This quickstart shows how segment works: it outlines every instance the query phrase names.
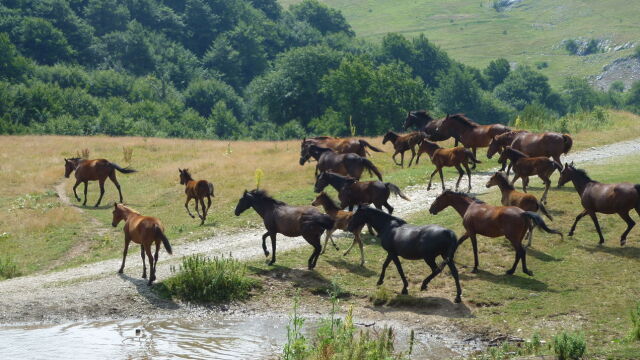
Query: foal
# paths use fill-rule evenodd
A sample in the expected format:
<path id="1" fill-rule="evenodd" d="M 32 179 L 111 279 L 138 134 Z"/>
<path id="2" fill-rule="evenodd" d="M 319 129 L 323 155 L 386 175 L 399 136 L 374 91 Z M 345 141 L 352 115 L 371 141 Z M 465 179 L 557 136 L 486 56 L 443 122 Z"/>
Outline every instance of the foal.
<path id="1" fill-rule="evenodd" d="M 445 190 L 442 168 L 445 167 L 454 167 L 458 170 L 459 174 L 455 189 L 457 191 L 461 180 L 464 174 L 461 165 L 465 168 L 467 173 L 469 182 L 468 187 L 468 191 L 471 191 L 471 173 L 468 164 L 470 163 L 474 165 L 481 162 L 477 160 L 471 150 L 463 147 L 443 148 L 435 143 L 424 139 L 419 147 L 416 162 L 418 165 L 419 158 L 422 153 L 426 153 L 430 155 L 431 162 L 435 165 L 436 169 L 432 172 L 428 186 L 428 190 L 430 190 L 432 182 L 433 176 L 438 172 L 441 178 L 443 191 Z"/>
<path id="2" fill-rule="evenodd" d="M 185 192 L 187 199 L 185 203 L 185 207 L 189 215 L 193 218 L 196 218 L 190 211 L 188 206 L 191 199 L 195 199 L 195 208 L 198 215 L 201 220 L 201 225 L 203 225 L 212 202 L 211 197 L 214 197 L 214 187 L 212 183 L 205 180 L 194 181 L 192 177 L 187 169 L 179 169 L 180 177 L 180 184 L 185 185 Z M 198 201 L 201 205 L 203 214 L 201 216 L 198 208 Z M 205 206 L 204 199 L 206 197 L 208 201 L 207 207 Z"/>
<path id="3" fill-rule="evenodd" d="M 159 256 L 159 246 L 161 241 L 167 253 L 172 254 L 172 248 L 167 238 L 164 233 L 164 228 L 160 220 L 154 217 L 144 216 L 136 211 L 121 204 L 114 204 L 112 226 L 116 227 L 120 221 L 125 221 L 124 229 L 125 241 L 122 264 L 118 272 L 122 274 L 125 266 L 125 262 L 130 241 L 141 245 L 141 254 L 143 265 L 143 271 L 142 278 L 147 278 L 146 272 L 145 252 L 149 261 L 150 275 L 148 283 L 149 287 L 156 278 L 156 267 Z M 155 257 L 151 253 L 151 244 L 155 242 Z"/>
<path id="4" fill-rule="evenodd" d="M 332 234 L 337 230 L 349 231 L 347 228 L 352 218 L 353 212 L 341 210 L 331 198 L 325 192 L 321 192 L 312 203 L 313 206 L 323 206 L 325 211 L 335 222 L 333 228 L 326 231 L 325 241 L 321 254 L 324 254 L 327 248 L 329 238 L 336 250 L 339 250 L 334 241 Z M 344 254 L 343 256 L 348 255 L 352 248 L 357 243 L 360 249 L 360 266 L 364 266 L 364 262 L 363 244 L 360 237 L 363 226 L 362 226 L 353 230 L 354 239 L 351 245 Z"/>
<path id="5" fill-rule="evenodd" d="M 394 163 L 403 167 L 404 159 L 404 152 L 410 150 L 412 154 L 408 167 L 410 167 L 413 160 L 416 154 L 415 148 L 422 140 L 426 138 L 426 134 L 422 132 L 418 131 L 414 132 L 408 134 L 400 135 L 392 131 L 388 131 L 385 135 L 382 143 L 385 144 L 389 141 L 393 144 L 395 152 L 392 156 Z M 402 162 L 398 163 L 395 158 L 397 154 L 401 154 L 401 161 Z"/>
<path id="6" fill-rule="evenodd" d="M 508 146 L 506 146 L 500 156 L 499 162 L 510 160 L 514 171 L 514 177 L 511 182 L 512 186 L 518 178 L 522 178 L 523 191 L 525 192 L 529 182 L 529 176 L 538 175 L 545 185 L 545 189 L 541 199 L 542 203 L 546 203 L 547 194 L 551 185 L 550 176 L 556 170 L 561 171 L 563 166 L 559 163 L 546 157 L 530 157 L 523 153 Z"/>
<path id="7" fill-rule="evenodd" d="M 108 176 L 115 185 L 119 194 L 119 202 L 123 203 L 123 198 L 120 185 L 116 178 L 116 170 L 125 174 L 136 172 L 136 170 L 122 167 L 105 159 L 85 160 L 78 158 L 65 159 L 65 177 L 69 178 L 71 172 L 75 171 L 76 184 L 72 188 L 77 202 L 81 200 L 76 193 L 76 189 L 80 183 L 84 183 L 84 199 L 83 206 L 86 206 L 87 198 L 87 189 L 89 181 L 99 181 L 100 195 L 95 207 L 98 207 L 104 194 L 104 182 Z"/>

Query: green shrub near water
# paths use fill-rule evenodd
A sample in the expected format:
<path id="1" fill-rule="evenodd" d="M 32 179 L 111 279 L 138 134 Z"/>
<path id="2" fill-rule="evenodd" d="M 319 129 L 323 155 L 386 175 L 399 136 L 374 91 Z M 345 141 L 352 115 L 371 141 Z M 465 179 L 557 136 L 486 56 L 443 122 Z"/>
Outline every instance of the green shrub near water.
<path id="1" fill-rule="evenodd" d="M 576 360 L 582 358 L 586 351 L 586 342 L 583 335 L 579 333 L 573 333 L 563 332 L 560 334 L 553 337 L 553 345 L 554 351 L 559 360 Z"/>
<path id="2" fill-rule="evenodd" d="M 184 257 L 178 271 L 172 270 L 175 274 L 163 282 L 164 285 L 171 295 L 186 300 L 201 302 L 219 302 L 235 300 L 241 300 L 247 298 L 251 289 L 258 285 L 256 280 L 246 276 L 247 270 L 245 264 L 233 258 L 216 257 L 212 259 L 199 255 Z"/>

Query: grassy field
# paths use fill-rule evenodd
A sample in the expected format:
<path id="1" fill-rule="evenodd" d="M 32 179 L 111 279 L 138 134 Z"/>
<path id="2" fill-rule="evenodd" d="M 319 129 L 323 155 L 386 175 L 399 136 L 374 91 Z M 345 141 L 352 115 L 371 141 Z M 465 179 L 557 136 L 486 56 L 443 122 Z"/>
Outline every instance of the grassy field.
<path id="1" fill-rule="evenodd" d="M 118 196 L 115 187 L 107 180 L 105 187 L 106 191 L 101 208 L 82 207 L 73 200 L 72 189 L 75 179 L 64 179 L 64 158 L 73 156 L 85 149 L 89 149 L 91 158 L 106 158 L 123 166 L 130 165 L 140 172 L 128 175 L 117 173 L 122 186 L 125 202 L 145 214 L 158 216 L 164 223 L 172 243 L 177 244 L 213 235 L 216 231 L 241 228 L 261 222 L 256 214 L 250 211 L 237 218 L 231 214 L 243 190 L 255 187 L 254 171 L 259 168 L 265 171 L 261 186 L 280 199 L 293 204 L 310 204 L 316 195 L 312 191 L 314 164 L 299 166 L 299 141 L 273 142 L 236 142 L 133 138 L 36 136 L 10 137 L 0 137 L 0 228 L 0 258 L 10 258 L 24 275 L 119 256 L 122 244 L 122 230 L 111 228 L 111 206 Z M 203 226 L 188 216 L 184 208 L 184 191 L 178 180 L 178 167 L 190 169 L 195 178 L 204 178 L 214 182 L 216 194 L 207 223 Z M 640 136 L 640 122 L 638 117 L 624 112 L 612 112 L 612 127 L 602 131 L 584 131 L 574 135 L 575 150 Z M 402 187 L 425 182 L 425 172 L 433 170 L 424 156 L 420 165 L 409 169 L 401 169 L 390 160 L 391 145 L 383 147 L 388 153 L 374 153 L 373 160 L 381 169 L 386 179 Z M 62 205 L 54 189 L 60 182 L 74 203 L 72 207 Z M 88 205 L 94 205 L 99 193 L 97 183 L 90 183 Z M 495 159 L 488 161 L 481 150 L 478 156 L 483 162 L 478 169 L 485 170 L 495 166 Z M 123 158 L 123 147 L 134 149 L 131 164 L 126 164 Z M 373 145 L 381 146 L 380 138 L 369 139 Z M 446 172 L 447 177 L 453 177 L 455 170 Z"/>
<path id="2" fill-rule="evenodd" d="M 637 42 L 640 31 L 636 15 L 639 9 L 636 2 L 624 0 L 568 0 L 564 1 L 546 0 L 526 0 L 506 11 L 498 12 L 492 8 L 492 0 L 469 1 L 465 0 L 399 0 L 395 1 L 373 0 L 320 0 L 328 5 L 341 10 L 358 35 L 367 38 L 379 39 L 388 32 L 398 32 L 410 36 L 422 33 L 444 49 L 455 59 L 474 66 L 484 67 L 493 59 L 503 57 L 512 62 L 533 65 L 539 62 L 547 62 L 549 66 L 541 71 L 549 76 L 553 85 L 561 85 L 562 78 L 568 76 L 587 76 L 599 73 L 603 66 L 617 58 L 631 54 L 632 49 L 615 52 L 595 54 L 581 57 L 568 54 L 561 45 L 562 40 L 581 38 L 608 39 L 614 46 L 631 42 Z M 300 0 L 280 0 L 285 6 Z"/>

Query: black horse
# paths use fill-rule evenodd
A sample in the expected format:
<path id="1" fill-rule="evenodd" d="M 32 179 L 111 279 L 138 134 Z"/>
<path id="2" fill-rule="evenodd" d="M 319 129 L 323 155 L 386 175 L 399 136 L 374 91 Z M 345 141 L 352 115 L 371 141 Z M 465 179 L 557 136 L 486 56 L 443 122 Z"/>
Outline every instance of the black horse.
<path id="1" fill-rule="evenodd" d="M 312 156 L 317 162 L 315 173 L 316 178 L 320 172 L 331 171 L 344 175 L 350 176 L 359 180 L 364 170 L 368 170 L 371 175 L 372 171 L 382 181 L 382 175 L 375 165 L 368 159 L 352 153 L 343 154 L 339 154 L 328 148 L 325 148 L 314 145 L 310 145 L 304 148 L 300 160 L 300 165 L 304 165 Z"/>
<path id="2" fill-rule="evenodd" d="M 436 225 L 413 226 L 408 224 L 403 220 L 385 213 L 379 210 L 367 207 L 361 207 L 355 213 L 349 226 L 350 231 L 358 228 L 366 223 L 374 227 L 381 241 L 381 245 L 388 252 L 377 285 L 383 284 L 386 268 L 392 260 L 395 264 L 403 282 L 402 294 L 408 294 L 408 282 L 403 272 L 399 257 L 409 260 L 424 260 L 433 272 L 423 280 L 421 290 L 426 290 L 429 282 L 442 271 L 447 264 L 455 280 L 457 291 L 455 302 L 459 304 L 462 290 L 459 281 L 458 272 L 453 260 L 457 245 L 457 236 L 452 230 Z M 445 260 L 438 265 L 436 261 L 436 256 L 442 256 Z"/>
<path id="3" fill-rule="evenodd" d="M 426 110 L 409 111 L 408 114 L 403 125 L 403 129 L 406 130 L 414 126 L 416 129 L 426 133 L 430 141 L 444 141 L 452 137 L 454 138 L 456 148 L 458 145 L 458 138 L 452 134 L 450 134 L 439 128 L 445 118 L 437 119 L 432 118 Z"/>
<path id="4" fill-rule="evenodd" d="M 262 246 L 265 254 L 268 258 L 269 253 L 266 247 L 266 237 L 270 235 L 272 246 L 272 258 L 268 265 L 274 264 L 276 260 L 276 234 L 279 233 L 289 237 L 302 236 L 308 243 L 314 247 L 314 251 L 308 261 L 308 266 L 310 270 L 314 268 L 321 251 L 321 237 L 325 230 L 332 229 L 334 224 L 333 219 L 312 206 L 290 206 L 269 196 L 264 190 L 245 191 L 234 210 L 237 217 L 251 206 L 262 218 L 267 231 L 262 237 Z"/>

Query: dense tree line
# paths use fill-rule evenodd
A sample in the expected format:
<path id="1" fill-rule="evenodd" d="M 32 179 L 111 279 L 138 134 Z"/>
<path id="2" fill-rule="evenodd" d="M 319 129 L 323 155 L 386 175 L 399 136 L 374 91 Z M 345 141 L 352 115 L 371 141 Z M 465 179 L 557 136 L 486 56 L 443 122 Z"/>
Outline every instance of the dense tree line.
<path id="1" fill-rule="evenodd" d="M 561 91 L 553 91 L 544 75 L 524 65 L 513 68 L 506 59 L 497 59 L 481 70 L 458 63 L 422 35 L 409 39 L 399 34 L 387 34 L 378 44 L 359 40 L 341 13 L 315 0 L 305 0 L 285 10 L 273 0 L 8 0 L 0 4 L 0 134 L 40 133 L 85 135 L 97 134 L 236 139 L 240 138 L 279 139 L 314 134 L 349 135 L 354 131 L 362 135 L 377 135 L 390 128 L 398 129 L 408 110 L 428 109 L 437 115 L 462 111 L 480 123 L 510 122 L 531 103 L 542 107 L 551 114 L 561 115 L 602 105 L 640 109 L 640 84 L 636 84 L 626 95 L 617 83 L 609 92 L 594 91 L 583 79 L 568 78 Z"/>

